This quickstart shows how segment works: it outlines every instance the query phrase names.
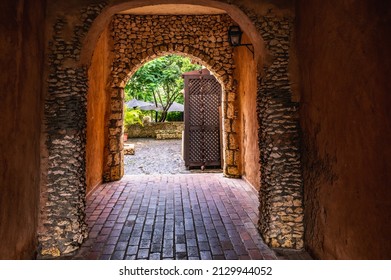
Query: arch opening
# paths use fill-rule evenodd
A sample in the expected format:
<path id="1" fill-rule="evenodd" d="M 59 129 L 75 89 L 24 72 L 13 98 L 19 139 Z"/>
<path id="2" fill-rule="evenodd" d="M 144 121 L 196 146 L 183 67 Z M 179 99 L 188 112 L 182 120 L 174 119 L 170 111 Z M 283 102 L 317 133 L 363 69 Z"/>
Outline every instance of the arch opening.
<path id="1" fill-rule="evenodd" d="M 213 169 L 214 173 L 221 171 L 221 121 L 222 87 L 220 82 L 213 76 L 200 59 L 182 54 L 163 55 L 157 58 L 151 58 L 137 70 L 127 83 L 125 89 L 125 117 L 124 158 L 124 175 L 139 174 L 164 174 L 193 173 L 193 169 Z M 148 152 L 160 146 L 161 150 L 155 154 Z M 134 155 L 127 156 L 129 150 L 133 154 L 134 147 L 136 151 Z M 168 148 L 173 154 L 164 153 Z M 162 146 L 160 142 L 167 143 L 166 147 Z M 141 170 L 136 166 L 142 166 Z M 138 160 L 144 159 L 143 163 Z M 132 104 L 138 106 L 133 108 Z M 174 113 L 176 118 L 172 118 Z M 140 116 L 144 116 L 143 120 Z"/>
<path id="2" fill-rule="evenodd" d="M 302 210 L 300 166 L 298 151 L 296 117 L 297 105 L 290 100 L 291 94 L 288 73 L 288 66 L 291 23 L 290 18 L 279 18 L 272 14 L 250 19 L 238 7 L 218 1 L 200 0 L 198 5 L 223 9 L 228 14 L 204 15 L 205 20 L 220 18 L 215 24 L 209 24 L 204 28 L 208 30 L 227 19 L 230 24 L 217 30 L 222 31 L 220 39 L 207 33 L 201 44 L 183 36 L 198 30 L 191 28 L 174 33 L 179 34 L 181 42 L 164 42 L 164 40 L 179 39 L 169 34 L 165 37 L 149 36 L 142 38 L 133 35 L 129 44 L 127 32 L 119 32 L 123 37 L 115 37 L 115 21 L 125 23 L 124 27 L 116 26 L 120 29 L 127 29 L 129 19 L 148 20 L 164 17 L 186 18 L 186 15 L 144 15 L 116 14 L 121 11 L 154 4 L 172 4 L 173 1 L 147 1 L 126 2 L 109 6 L 100 5 L 95 11 L 97 16 L 87 34 L 79 33 L 79 26 L 75 26 L 75 39 L 83 46 L 79 57 L 77 48 L 72 57 L 51 61 L 55 66 L 50 71 L 48 107 L 45 113 L 49 124 L 48 131 L 54 131 L 48 140 L 49 158 L 49 168 L 48 193 L 54 196 L 58 171 L 66 173 L 63 178 L 71 177 L 75 201 L 64 206 L 76 205 L 72 211 L 72 228 L 65 229 L 72 241 L 66 240 L 54 231 L 54 227 L 44 225 L 40 237 L 44 253 L 69 253 L 77 249 L 86 236 L 84 204 L 86 187 L 88 193 L 103 180 L 112 181 L 122 177 L 123 147 L 122 137 L 123 103 L 123 87 L 128 75 L 147 59 L 166 53 L 182 53 L 198 58 L 210 66 L 225 88 L 222 100 L 224 161 L 224 171 L 227 176 L 237 177 L 242 174 L 241 162 L 257 161 L 257 158 L 243 157 L 242 151 L 246 150 L 259 155 L 261 173 L 256 173 L 255 178 L 261 177 L 260 187 L 261 214 L 259 226 L 267 243 L 276 247 L 287 247 L 302 248 Z M 243 50 L 233 50 L 227 41 L 228 25 L 239 24 L 255 48 L 255 59 L 247 66 L 245 56 L 243 61 L 234 60 Z M 65 130 L 49 126 L 57 120 L 55 104 L 50 102 L 56 98 L 65 104 L 66 108 L 77 105 L 75 112 L 63 118 L 69 118 L 69 126 Z M 68 42 L 62 38 L 63 19 L 58 19 L 55 25 L 56 34 L 51 50 L 61 57 L 62 51 L 67 52 Z M 71 175 L 59 167 L 56 154 L 63 146 L 66 156 L 60 160 L 72 159 L 79 168 L 71 171 Z M 57 77 L 61 81 L 70 78 L 73 82 L 65 85 L 75 98 L 69 101 L 57 87 Z M 273 55 L 273 61 L 260 72 L 266 52 L 261 37 L 264 33 L 266 39 L 267 52 Z M 58 211 L 44 202 L 40 204 L 43 212 Z M 258 143 L 259 153 L 254 146 L 250 150 L 244 141 Z M 279 213 L 289 208 L 289 221 Z M 55 223 L 63 224 L 69 219 L 60 217 Z M 241 109 L 251 103 L 255 106 L 245 112 Z M 282 203 L 280 207 L 272 203 L 274 198 Z M 152 30 L 153 20 L 143 31 Z M 68 142 L 77 150 L 69 152 Z M 285 136 L 276 140 L 276 131 Z M 142 25 L 137 23 L 129 25 L 131 29 Z M 179 1 L 183 4 L 194 4 L 193 1 Z M 280 120 L 279 113 L 287 114 Z M 254 136 L 249 140 L 247 132 Z M 279 26 L 278 31 L 274 30 L 273 26 Z M 260 129 L 254 129 L 257 123 Z M 246 82 L 244 77 L 251 77 Z M 271 109 L 277 114 L 270 114 Z M 216 48 L 223 50 L 216 52 Z"/>
<path id="3" fill-rule="evenodd" d="M 108 119 L 108 141 L 104 148 L 106 161 L 103 177 L 105 181 L 119 180 L 123 175 L 123 130 L 121 122 L 123 118 L 123 89 L 128 79 L 141 65 L 157 57 L 172 53 L 185 55 L 202 64 L 207 66 L 216 77 L 223 88 L 222 108 L 224 123 L 229 127 L 228 131 L 223 128 L 223 146 L 238 153 L 237 134 L 230 130 L 235 117 L 235 108 L 234 104 L 236 96 L 233 74 L 234 70 L 233 49 L 228 43 L 227 32 L 229 26 L 233 23 L 228 15 L 198 16 L 133 16 L 127 15 L 116 15 L 112 21 L 110 36 L 106 39 L 106 44 L 111 45 L 113 56 L 106 64 L 111 69 L 106 78 L 107 87 L 102 94 L 110 97 L 106 111 Z M 228 176 L 240 176 L 240 171 L 237 164 L 231 156 L 229 160 L 225 160 L 224 173 Z M 179 32 L 184 28 L 189 31 L 183 34 Z M 176 36 L 169 36 L 174 33 L 182 35 Z M 227 154 L 224 148 L 223 157 Z M 210 26 L 215 26 L 211 31 Z M 90 75 L 90 81 L 94 79 Z"/>

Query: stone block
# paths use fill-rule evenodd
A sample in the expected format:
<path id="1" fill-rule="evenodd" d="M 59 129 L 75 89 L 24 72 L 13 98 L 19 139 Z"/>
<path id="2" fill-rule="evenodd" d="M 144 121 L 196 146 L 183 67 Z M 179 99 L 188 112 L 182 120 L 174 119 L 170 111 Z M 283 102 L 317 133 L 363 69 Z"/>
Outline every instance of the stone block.
<path id="1" fill-rule="evenodd" d="M 233 122 L 232 123 L 231 125 L 232 129 L 231 132 L 236 133 L 240 133 L 241 131 L 241 124 L 239 120 L 235 119 L 231 121 Z"/>
<path id="2" fill-rule="evenodd" d="M 122 100 L 112 99 L 111 102 L 111 110 L 114 111 L 122 111 L 123 109 L 123 104 Z"/>
<path id="3" fill-rule="evenodd" d="M 121 179 L 121 175 L 120 166 L 114 166 L 116 167 L 112 167 L 110 171 L 111 179 L 112 180 L 114 181 L 119 180 Z"/>
<path id="4" fill-rule="evenodd" d="M 111 154 L 107 156 L 107 166 L 111 166 L 113 163 L 113 157 Z"/>
<path id="5" fill-rule="evenodd" d="M 232 102 L 227 102 L 226 118 L 227 117 L 229 119 L 234 119 L 235 117 L 235 104 Z"/>
<path id="6" fill-rule="evenodd" d="M 241 175 L 237 166 L 229 166 L 227 169 L 226 175 L 234 177 L 239 177 Z"/>
<path id="7" fill-rule="evenodd" d="M 122 132 L 122 129 L 118 127 L 114 128 L 110 128 L 109 131 L 110 135 L 113 136 L 120 136 Z"/>
<path id="8" fill-rule="evenodd" d="M 120 163 L 120 153 L 115 153 L 113 156 L 114 160 L 113 165 L 119 165 Z"/>
<path id="9" fill-rule="evenodd" d="M 134 144 L 125 144 L 124 147 L 124 154 L 127 155 L 134 155 L 135 153 L 135 148 Z"/>
<path id="10" fill-rule="evenodd" d="M 229 143 L 228 148 L 231 150 L 237 150 L 239 148 L 238 143 L 238 135 L 233 133 L 230 133 L 229 136 Z"/>
<path id="11" fill-rule="evenodd" d="M 110 120 L 120 120 L 122 121 L 123 114 L 121 113 L 113 113 L 111 114 L 110 115 Z"/>
<path id="12" fill-rule="evenodd" d="M 227 166 L 228 165 L 234 165 L 234 151 L 230 150 L 227 150 L 226 153 L 226 158 L 225 158 Z"/>
<path id="13" fill-rule="evenodd" d="M 231 120 L 229 119 L 224 119 L 224 126 L 223 128 L 226 133 L 232 132 L 231 125 Z"/>
<path id="14" fill-rule="evenodd" d="M 118 151 L 119 150 L 119 146 L 118 144 L 119 140 L 116 138 L 112 139 L 110 139 L 109 144 L 109 150 L 112 152 Z"/>
<path id="15" fill-rule="evenodd" d="M 226 101 L 230 102 L 234 102 L 236 99 L 236 93 L 234 92 L 229 92 L 228 95 L 228 100 Z"/>
<path id="16" fill-rule="evenodd" d="M 42 250 L 41 253 L 42 256 L 48 256 L 48 255 L 52 257 L 58 257 L 62 254 L 61 253 L 59 249 L 55 247 L 50 247 L 52 248 L 44 249 Z"/>

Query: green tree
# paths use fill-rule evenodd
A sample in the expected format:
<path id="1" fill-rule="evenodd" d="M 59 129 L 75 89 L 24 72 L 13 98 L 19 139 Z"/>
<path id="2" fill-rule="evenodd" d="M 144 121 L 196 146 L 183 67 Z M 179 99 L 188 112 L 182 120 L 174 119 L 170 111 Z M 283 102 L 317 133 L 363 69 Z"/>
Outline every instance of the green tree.
<path id="1" fill-rule="evenodd" d="M 183 104 L 183 98 L 182 91 L 184 87 L 184 83 L 182 75 L 185 72 L 202 69 L 200 65 L 192 64 L 189 58 L 176 55 L 168 55 L 154 60 L 143 65 L 130 79 L 125 88 L 126 100 L 134 98 L 145 101 L 154 102 L 156 106 L 161 108 L 162 110 L 159 121 L 166 121 L 167 113 L 174 101 L 177 101 Z"/>

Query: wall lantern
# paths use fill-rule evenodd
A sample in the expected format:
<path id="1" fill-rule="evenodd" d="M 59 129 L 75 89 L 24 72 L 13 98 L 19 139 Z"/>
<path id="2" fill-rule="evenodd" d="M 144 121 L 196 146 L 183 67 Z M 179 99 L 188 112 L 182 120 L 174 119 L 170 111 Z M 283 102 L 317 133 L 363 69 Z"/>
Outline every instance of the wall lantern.
<path id="1" fill-rule="evenodd" d="M 254 57 L 254 50 L 249 47 L 250 46 L 252 46 L 252 44 L 242 44 L 241 41 L 242 36 L 243 32 L 241 30 L 239 26 L 230 26 L 228 33 L 228 38 L 230 43 L 233 47 L 246 46 L 252 53 Z"/>

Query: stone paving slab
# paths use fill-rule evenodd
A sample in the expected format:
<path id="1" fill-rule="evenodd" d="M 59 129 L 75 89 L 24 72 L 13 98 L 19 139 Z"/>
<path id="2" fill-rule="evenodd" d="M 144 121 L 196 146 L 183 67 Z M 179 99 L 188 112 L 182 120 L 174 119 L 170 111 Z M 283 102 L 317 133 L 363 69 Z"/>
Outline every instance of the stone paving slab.
<path id="1" fill-rule="evenodd" d="M 89 228 L 89 238 L 73 258 L 78 259 L 239 259 L 277 259 L 275 252 L 265 245 L 256 228 L 258 217 L 258 198 L 255 190 L 243 180 L 226 178 L 221 174 L 201 174 L 154 175 L 148 176 L 142 175 L 126 176 L 120 181 L 102 185 L 91 195 L 87 199 L 87 207 L 86 211 Z"/>
<path id="2" fill-rule="evenodd" d="M 161 174 L 167 174 L 190 173 L 186 168 L 182 156 L 182 139 L 175 139 L 157 140 L 153 138 L 133 138 L 128 140 L 125 144 L 134 144 L 135 155 L 125 155 L 124 164 L 125 162 L 125 175 L 131 175 L 144 174 L 148 175 Z"/>

